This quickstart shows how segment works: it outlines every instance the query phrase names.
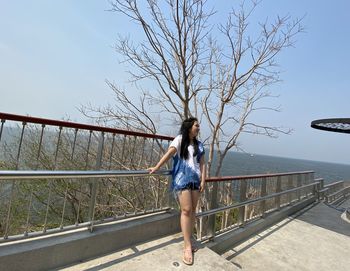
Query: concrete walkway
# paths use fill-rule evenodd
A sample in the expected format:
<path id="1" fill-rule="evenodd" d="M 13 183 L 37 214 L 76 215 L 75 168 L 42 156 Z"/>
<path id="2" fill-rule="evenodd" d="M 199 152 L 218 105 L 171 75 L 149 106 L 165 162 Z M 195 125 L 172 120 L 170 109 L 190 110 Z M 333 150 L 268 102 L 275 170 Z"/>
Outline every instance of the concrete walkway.
<path id="1" fill-rule="evenodd" d="M 146 271 L 186 270 L 197 271 L 232 271 L 236 271 L 240 269 L 208 248 L 202 246 L 194 255 L 194 263 L 191 267 L 182 263 L 182 250 L 183 244 L 181 234 L 173 235 L 135 246 L 128 249 L 110 254 L 79 264 L 73 266 L 60 269 L 58 270 L 71 271 L 79 271 L 83 270 L 88 271 L 109 270 Z"/>
<path id="2" fill-rule="evenodd" d="M 350 270 L 350 224 L 341 219 L 342 212 L 323 203 L 319 203 L 300 212 L 296 215 L 288 218 L 273 226 L 227 252 L 222 256 L 231 262 L 241 270 L 285 270 L 326 271 L 333 270 L 335 271 Z"/>
<path id="3" fill-rule="evenodd" d="M 245 242 L 233 248 L 220 256 L 206 247 L 202 247 L 195 253 L 193 266 L 187 266 L 182 263 L 182 238 L 180 233 L 135 246 L 128 249 L 110 254 L 72 266 L 60 269 L 60 270 L 71 271 L 84 270 L 88 271 L 109 270 L 140 270 L 144 271 L 171 270 L 191 270 L 195 271 L 216 270 L 242 270 L 253 271 L 257 270 L 280 271 L 296 270 L 300 271 L 341 271 L 350 270 L 350 224 L 341 218 L 342 213 L 339 209 L 319 203 L 308 207 L 295 215 L 286 219 L 249 239 Z"/>

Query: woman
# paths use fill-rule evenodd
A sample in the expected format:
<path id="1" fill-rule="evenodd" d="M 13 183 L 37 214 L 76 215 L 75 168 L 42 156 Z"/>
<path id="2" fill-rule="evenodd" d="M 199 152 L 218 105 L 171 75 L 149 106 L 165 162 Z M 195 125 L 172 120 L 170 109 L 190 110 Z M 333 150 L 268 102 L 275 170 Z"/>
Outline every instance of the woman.
<path id="1" fill-rule="evenodd" d="M 195 220 L 195 212 L 199 197 L 204 188 L 205 182 L 205 165 L 204 146 L 197 138 L 200 129 L 198 121 L 196 118 L 189 118 L 183 121 L 180 131 L 180 135 L 177 136 L 170 145 L 168 151 L 160 160 L 155 167 L 152 167 L 148 169 L 151 174 L 158 170 L 173 156 L 172 185 L 172 189 L 178 197 L 181 210 L 180 222 L 184 240 L 183 263 L 190 265 L 193 263 L 193 257 L 192 252 L 196 250 L 191 243 L 191 236 Z"/>

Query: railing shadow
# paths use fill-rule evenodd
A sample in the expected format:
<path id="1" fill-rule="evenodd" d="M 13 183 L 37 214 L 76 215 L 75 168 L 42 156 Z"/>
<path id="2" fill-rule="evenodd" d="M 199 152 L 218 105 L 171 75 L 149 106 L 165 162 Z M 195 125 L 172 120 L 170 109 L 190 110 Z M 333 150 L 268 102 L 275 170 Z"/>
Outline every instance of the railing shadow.
<path id="1" fill-rule="evenodd" d="M 235 248 L 231 249 L 234 253 L 226 258 L 229 261 L 235 257 L 241 254 L 258 243 L 266 238 L 283 227 L 287 225 L 291 222 L 299 217 L 317 205 L 319 203 L 315 203 L 310 205 L 298 212 L 290 216 L 286 219 L 272 226 L 273 227 L 275 227 L 271 230 L 266 229 L 259 233 L 254 236 L 254 237 L 258 237 L 256 240 L 250 243 L 238 250 L 235 250 Z M 235 246 L 237 247 L 242 244 L 248 240 L 252 238 L 252 236 L 249 237 L 245 239 L 244 239 L 239 243 Z"/>
<path id="2" fill-rule="evenodd" d="M 302 216 L 298 217 L 298 219 L 305 222 L 325 229 L 331 231 L 348 236 L 350 236 L 350 228 L 349 224 L 340 217 L 344 211 L 339 208 L 335 208 L 334 206 L 330 206 L 325 203 L 321 203 L 316 206 L 311 210 Z M 347 200 L 350 201 L 350 199 Z"/>
<path id="3" fill-rule="evenodd" d="M 162 248 L 172 244 L 178 243 L 182 241 L 183 239 L 182 237 L 178 237 L 161 243 L 144 249 L 138 249 L 137 247 L 143 243 L 138 244 L 130 247 L 127 249 L 130 249 L 135 253 L 127 255 L 121 257 L 117 259 L 111 260 L 102 264 L 82 270 L 87 271 L 95 271 L 104 270 L 104 269 L 112 266 L 119 263 L 148 253 Z M 93 260 L 99 258 L 113 254 L 111 253 L 106 253 L 108 254 L 101 255 L 97 257 L 85 261 L 83 262 L 88 262 Z M 76 265 L 76 262 L 75 264 L 65 267 L 68 268 Z M 156 238 L 152 241 L 157 240 Z M 118 252 L 117 250 L 116 252 L 112 252 L 114 253 Z M 54 269 L 57 270 L 61 270 L 59 269 Z M 122 251 L 124 250 L 120 250 L 118 251 Z M 149 242 L 151 241 L 146 241 Z"/>

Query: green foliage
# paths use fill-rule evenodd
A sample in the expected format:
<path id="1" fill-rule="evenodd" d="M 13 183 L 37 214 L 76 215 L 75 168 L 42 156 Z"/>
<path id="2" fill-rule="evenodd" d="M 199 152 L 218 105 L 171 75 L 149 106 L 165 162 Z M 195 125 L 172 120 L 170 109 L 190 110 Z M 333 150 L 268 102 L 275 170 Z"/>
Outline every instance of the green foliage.
<path id="1" fill-rule="evenodd" d="M 233 209 L 229 210 L 228 219 L 227 217 L 228 225 L 225 227 L 233 226 L 231 225 L 237 224 L 238 220 L 238 215 L 239 211 L 236 207 L 236 209 Z M 222 213 L 218 213 L 215 218 L 215 231 L 219 231 L 223 229 L 223 221 L 224 212 L 220 212 Z"/>

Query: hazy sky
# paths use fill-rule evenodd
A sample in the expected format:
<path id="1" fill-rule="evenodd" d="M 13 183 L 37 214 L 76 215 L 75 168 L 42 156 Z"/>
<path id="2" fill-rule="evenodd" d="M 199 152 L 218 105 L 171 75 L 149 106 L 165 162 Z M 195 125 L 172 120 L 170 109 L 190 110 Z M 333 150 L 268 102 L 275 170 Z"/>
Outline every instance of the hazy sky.
<path id="1" fill-rule="evenodd" d="M 113 48 L 118 34 L 125 34 L 137 28 L 131 22 L 120 14 L 106 11 L 110 8 L 109 1 L 97 0 L 51 1 L 47 0 L 33 1 L 0 0 L 0 112 L 28 115 L 45 118 L 60 119 L 69 117 L 75 121 L 87 122 L 76 108 L 91 101 L 94 105 L 103 105 L 113 99 L 112 91 L 105 85 L 105 78 L 114 81 L 121 85 L 125 84 L 125 67 L 120 63 Z M 281 97 L 271 102 L 282 107 L 282 113 L 270 113 L 263 116 L 264 122 L 294 128 L 292 135 L 282 135 L 277 139 L 248 136 L 241 138 L 241 143 L 247 152 L 297 158 L 350 164 L 350 134 L 343 134 L 319 131 L 310 128 L 310 122 L 315 119 L 349 117 L 350 87 L 349 67 L 350 59 L 349 47 L 350 37 L 350 0 L 329 1 L 303 0 L 284 1 L 264 0 L 260 5 L 256 13 L 263 19 L 267 17 L 272 18 L 278 14 L 282 16 L 288 14 L 294 17 L 306 16 L 303 23 L 307 32 L 299 35 L 295 48 L 286 49 L 278 59 L 283 71 L 281 78 L 283 82 L 273 87 L 273 91 Z M 231 1 L 213 1 L 219 17 L 228 10 Z"/>

